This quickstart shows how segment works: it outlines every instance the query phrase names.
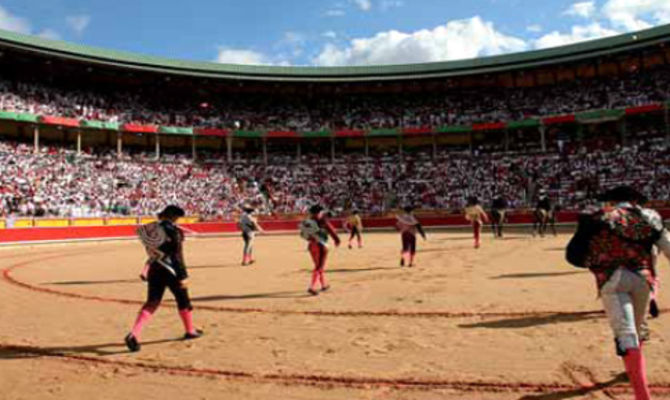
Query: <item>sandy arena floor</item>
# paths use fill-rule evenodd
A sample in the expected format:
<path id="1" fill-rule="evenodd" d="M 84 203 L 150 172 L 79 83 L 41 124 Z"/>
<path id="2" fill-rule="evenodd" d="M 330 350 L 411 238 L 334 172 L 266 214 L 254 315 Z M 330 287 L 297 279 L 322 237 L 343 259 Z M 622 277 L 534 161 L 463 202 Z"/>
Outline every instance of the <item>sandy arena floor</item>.
<path id="1" fill-rule="evenodd" d="M 170 297 L 144 331 L 142 352 L 129 354 L 122 342 L 145 296 L 145 286 L 137 277 L 145 256 L 138 242 L 100 243 L 0 248 L 2 330 L 0 336 L 0 399 L 324 399 L 627 399 L 632 398 L 605 319 L 589 273 L 569 266 L 562 257 L 568 235 L 541 239 L 513 233 L 503 240 L 493 240 L 487 233 L 482 249 L 475 251 L 466 233 L 430 233 L 428 242 L 419 242 L 418 267 L 399 269 L 399 237 L 394 234 L 366 234 L 364 250 L 341 248 L 331 252 L 327 273 L 333 290 L 316 297 L 306 296 L 311 260 L 298 236 L 267 236 L 257 239 L 257 265 L 240 267 L 241 240 L 237 238 L 190 239 L 186 246 L 197 325 L 205 329 L 207 336 L 195 341 L 181 342 L 182 327 Z M 666 314 L 650 322 L 653 340 L 645 348 L 650 380 L 656 397 L 670 398 L 670 319 Z M 670 305 L 670 293 L 662 288 L 660 306 Z M 662 279 L 669 263 L 661 261 Z"/>

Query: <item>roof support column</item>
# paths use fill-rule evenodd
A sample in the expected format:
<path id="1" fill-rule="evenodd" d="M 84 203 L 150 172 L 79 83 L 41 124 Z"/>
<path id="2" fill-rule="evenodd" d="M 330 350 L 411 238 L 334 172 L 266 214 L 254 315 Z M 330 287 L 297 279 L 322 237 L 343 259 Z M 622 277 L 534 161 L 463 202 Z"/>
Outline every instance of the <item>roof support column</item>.
<path id="1" fill-rule="evenodd" d="M 541 150 L 542 152 L 546 152 L 547 151 L 546 144 L 546 129 L 545 125 L 540 125 L 539 129 L 540 133 L 541 146 Z"/>
<path id="2" fill-rule="evenodd" d="M 82 134 L 81 130 L 77 130 L 77 146 L 76 148 L 77 152 L 77 156 L 79 156 L 81 155 L 82 143 Z"/>
<path id="3" fill-rule="evenodd" d="M 302 153 L 301 144 L 301 139 L 299 139 L 298 138 L 296 147 L 297 163 L 300 164 L 301 162 Z"/>
<path id="4" fill-rule="evenodd" d="M 627 134 L 626 119 L 622 117 L 617 123 L 620 136 L 621 145 L 626 147 L 627 141 Z"/>
<path id="5" fill-rule="evenodd" d="M 39 153 L 39 146 L 40 136 L 39 127 L 38 125 L 34 125 L 33 129 L 34 149 L 34 153 L 37 154 Z"/>
<path id="6" fill-rule="evenodd" d="M 665 128 L 666 136 L 665 134 L 666 143 L 666 147 L 670 147 L 670 110 L 668 105 L 667 103 L 665 104 L 664 115 Z"/>
<path id="7" fill-rule="evenodd" d="M 504 135 L 504 151 L 509 153 L 510 141 L 509 129 L 505 128 Z"/>
<path id="8" fill-rule="evenodd" d="M 122 132 L 117 132 L 117 158 L 119 158 L 119 160 L 122 156 L 123 147 Z"/>
<path id="9" fill-rule="evenodd" d="M 161 151 L 160 139 L 160 135 L 159 134 L 155 134 L 155 159 L 158 160 L 160 159 Z"/>
<path id="10" fill-rule="evenodd" d="M 229 134 L 226 138 L 227 156 L 226 155 L 227 161 L 227 162 L 231 163 L 233 159 L 232 145 L 233 141 L 233 137 Z"/>
<path id="11" fill-rule="evenodd" d="M 197 160 L 197 152 L 196 137 L 197 136 L 193 135 L 191 137 L 191 142 L 192 158 L 194 161 Z"/>

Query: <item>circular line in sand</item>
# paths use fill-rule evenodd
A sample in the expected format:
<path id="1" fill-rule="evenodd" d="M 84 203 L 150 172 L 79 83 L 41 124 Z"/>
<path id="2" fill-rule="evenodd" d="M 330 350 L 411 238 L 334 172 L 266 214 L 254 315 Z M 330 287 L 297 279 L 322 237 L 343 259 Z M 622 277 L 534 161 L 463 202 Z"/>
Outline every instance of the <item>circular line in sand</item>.
<path id="1" fill-rule="evenodd" d="M 334 386 L 358 389 L 367 389 L 387 387 L 406 390 L 450 389 L 462 392 L 484 392 L 545 393 L 555 391 L 583 394 L 595 391 L 606 391 L 610 393 L 631 393 L 629 385 L 599 383 L 595 382 L 583 385 L 575 385 L 556 383 L 511 382 L 450 380 L 429 379 L 392 378 L 306 374 L 293 374 L 271 373 L 173 366 L 136 361 L 111 360 L 97 357 L 74 355 L 35 346 L 16 345 L 0 343 L 0 350 L 17 354 L 57 359 L 65 362 L 80 363 L 138 369 L 161 374 L 203 377 L 220 377 L 226 379 L 246 380 L 294 385 L 330 387 Z M 670 393 L 670 383 L 656 383 L 649 386 L 655 394 Z"/>
<path id="2" fill-rule="evenodd" d="M 384 310 L 375 311 L 371 310 L 304 310 L 274 309 L 254 307 L 230 307 L 207 305 L 201 305 L 196 302 L 196 309 L 205 311 L 250 314 L 256 313 L 284 315 L 299 315 L 333 317 L 388 317 L 411 318 L 440 318 L 444 319 L 463 318 L 512 318 L 535 317 L 590 316 L 597 318 L 604 318 L 604 311 L 600 310 L 572 311 L 535 311 L 501 312 L 457 311 L 418 311 Z M 2 270 L 3 279 L 7 282 L 14 285 L 31 291 L 64 297 L 99 302 L 132 305 L 141 305 L 145 302 L 138 300 L 112 298 L 61 291 L 43 287 L 19 280 L 12 276 L 12 271 L 19 268 L 24 268 L 37 263 L 57 259 L 65 258 L 76 255 L 93 253 L 92 250 L 73 252 L 57 253 L 44 257 L 40 257 L 18 263 L 7 267 Z M 167 303 L 176 306 L 172 301 Z M 94 251 L 100 254 L 100 250 Z M 669 310 L 660 310 L 664 312 Z"/>

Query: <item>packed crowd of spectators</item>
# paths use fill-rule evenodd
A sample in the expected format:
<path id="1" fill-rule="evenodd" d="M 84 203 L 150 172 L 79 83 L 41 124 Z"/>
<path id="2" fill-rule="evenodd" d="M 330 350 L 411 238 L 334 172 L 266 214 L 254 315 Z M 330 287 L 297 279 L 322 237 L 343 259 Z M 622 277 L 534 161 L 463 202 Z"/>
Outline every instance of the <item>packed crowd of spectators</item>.
<path id="1" fill-rule="evenodd" d="M 524 88 L 455 88 L 446 92 L 405 92 L 396 94 L 380 93 L 310 96 L 303 93 L 293 94 L 240 94 L 234 95 L 190 93 L 179 95 L 167 95 L 170 82 L 165 82 L 166 95 L 156 96 L 161 87 L 130 90 L 122 88 L 87 90 L 68 88 L 34 82 L 22 82 L 11 80 L 0 80 L 0 110 L 99 120 L 112 122 L 224 128 L 228 129 L 317 131 L 327 129 L 365 129 L 454 125 L 482 122 L 505 121 L 607 108 L 634 106 L 670 99 L 670 67 L 661 67 L 653 71 L 632 72 L 620 78 L 576 80 L 555 85 Z"/>
<path id="2" fill-rule="evenodd" d="M 126 155 L 120 159 L 114 154 L 77 154 L 61 148 L 42 147 L 39 154 L 34 154 L 32 146 L 4 141 L 0 143 L 0 211 L 2 215 L 75 217 L 125 215 L 153 215 L 167 204 L 178 203 L 190 214 L 210 218 L 227 218 L 238 212 L 243 203 L 253 203 L 262 214 L 302 213 L 316 200 L 335 212 L 355 208 L 371 215 L 411 203 L 426 209 L 460 211 L 469 195 L 477 195 L 486 205 L 498 194 L 507 199 L 511 208 L 523 208 L 531 204 L 539 189 L 546 189 L 554 200 L 567 209 L 578 208 L 603 188 L 625 183 L 638 187 L 652 199 L 670 199 L 670 162 L 662 139 L 637 140 L 625 147 L 616 145 L 590 151 L 558 152 L 529 154 L 508 152 L 479 153 L 439 151 L 436 156 L 426 153 L 412 153 L 366 157 L 360 154 L 338 155 L 332 163 L 329 156 L 305 155 L 297 163 L 294 155 L 270 154 L 267 166 L 259 159 L 238 160 L 230 164 L 220 159 L 194 163 L 185 156 L 174 155 L 155 160 L 151 154 Z"/>

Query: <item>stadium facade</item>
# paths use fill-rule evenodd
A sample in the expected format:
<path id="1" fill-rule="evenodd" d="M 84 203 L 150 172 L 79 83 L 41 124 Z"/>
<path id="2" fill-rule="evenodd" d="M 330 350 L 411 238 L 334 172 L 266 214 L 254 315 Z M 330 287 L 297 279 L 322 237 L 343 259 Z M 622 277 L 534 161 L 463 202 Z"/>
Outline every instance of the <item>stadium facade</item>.
<path id="1" fill-rule="evenodd" d="M 670 25 L 634 33 L 551 49 L 462 61 L 406 65 L 343 67 L 303 67 L 247 66 L 173 60 L 94 48 L 0 31 L 0 70 L 5 79 L 35 82 L 66 88 L 97 88 L 107 91 L 119 90 L 140 91 L 155 97 L 176 99 L 206 106 L 213 98 L 273 97 L 340 98 L 365 94 L 393 97 L 436 95 L 456 90 L 480 90 L 487 93 L 514 88 L 541 89 L 584 80 L 615 78 L 661 68 L 670 64 Z M 145 150 L 176 152 L 191 151 L 196 158 L 199 150 L 220 151 L 230 161 L 236 151 L 262 153 L 265 160 L 272 149 L 295 147 L 299 153 L 309 147 L 334 155 L 338 151 L 370 151 L 371 147 L 402 152 L 417 148 L 437 150 L 440 145 L 474 149 L 483 144 L 495 143 L 509 150 L 511 134 L 535 144 L 538 151 L 546 151 L 548 142 L 564 136 L 580 141 L 595 136 L 616 132 L 617 140 L 626 141 L 628 127 L 632 124 L 650 124 L 660 127 L 669 141 L 668 102 L 658 101 L 629 107 L 598 108 L 577 112 L 509 120 L 483 120 L 465 124 L 416 126 L 373 129 L 323 129 L 314 131 L 258 129 L 230 126 L 191 126 L 102 121 L 36 113 L 0 111 L 3 134 L 12 139 L 34 140 L 36 150 L 41 141 L 60 143 L 80 150 L 82 146 L 115 148 L 119 153 L 127 146 Z"/>

